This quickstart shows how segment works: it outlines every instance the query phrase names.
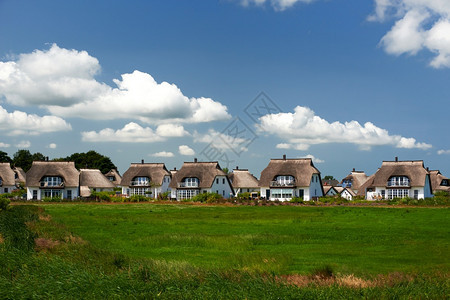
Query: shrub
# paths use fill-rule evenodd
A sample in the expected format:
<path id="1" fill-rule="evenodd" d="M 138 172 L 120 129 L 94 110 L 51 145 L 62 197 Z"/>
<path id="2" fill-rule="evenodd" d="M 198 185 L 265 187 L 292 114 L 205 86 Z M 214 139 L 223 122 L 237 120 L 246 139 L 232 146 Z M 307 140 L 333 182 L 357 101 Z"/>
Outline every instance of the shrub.
<path id="1" fill-rule="evenodd" d="M 166 192 L 162 193 L 158 194 L 158 195 L 157 199 L 160 200 L 169 200 L 169 198 L 170 192 Z"/>
<path id="2" fill-rule="evenodd" d="M 46 202 L 61 202 L 64 200 L 60 197 L 45 197 L 41 199 L 43 200 L 41 201 Z"/>
<path id="3" fill-rule="evenodd" d="M 91 197 L 98 201 L 105 201 L 110 202 L 112 197 L 114 194 L 114 192 L 103 191 L 101 192 L 94 192 L 96 191 L 92 192 Z"/>
<path id="4" fill-rule="evenodd" d="M 8 198 L 4 197 L 0 197 L 0 211 L 3 210 L 7 210 L 10 203 L 10 200 Z"/>
<path id="5" fill-rule="evenodd" d="M 303 197 L 294 197 L 288 202 L 293 203 L 303 204 L 304 202 Z"/>
<path id="6" fill-rule="evenodd" d="M 149 201 L 149 198 L 146 197 L 142 195 L 134 195 L 129 198 L 130 200 L 130 202 L 144 202 Z"/>

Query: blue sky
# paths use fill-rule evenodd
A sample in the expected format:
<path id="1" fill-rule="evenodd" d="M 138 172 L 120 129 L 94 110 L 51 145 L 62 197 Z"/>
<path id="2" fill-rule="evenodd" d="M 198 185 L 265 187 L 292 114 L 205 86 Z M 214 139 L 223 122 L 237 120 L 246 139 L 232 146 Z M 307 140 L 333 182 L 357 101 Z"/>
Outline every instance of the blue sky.
<path id="1" fill-rule="evenodd" d="M 181 167 L 182 161 L 207 160 L 213 154 L 207 150 L 220 149 L 223 153 L 214 157 L 222 166 L 248 168 L 258 177 L 270 158 L 287 157 L 312 157 L 322 174 L 343 178 L 353 167 L 372 175 L 384 160 L 424 160 L 426 166 L 450 176 L 450 153 L 448 107 L 450 96 L 450 3 L 445 0 L 362 1 L 358 0 L 296 0 L 124 1 L 20 1 L 0 0 L 0 149 L 12 155 L 20 148 L 42 153 L 52 158 L 93 150 L 109 156 L 123 173 L 133 161 L 165 162 L 168 168 Z M 272 104 L 275 110 L 260 110 L 259 118 L 252 118 L 245 112 L 261 105 L 262 101 Z"/>

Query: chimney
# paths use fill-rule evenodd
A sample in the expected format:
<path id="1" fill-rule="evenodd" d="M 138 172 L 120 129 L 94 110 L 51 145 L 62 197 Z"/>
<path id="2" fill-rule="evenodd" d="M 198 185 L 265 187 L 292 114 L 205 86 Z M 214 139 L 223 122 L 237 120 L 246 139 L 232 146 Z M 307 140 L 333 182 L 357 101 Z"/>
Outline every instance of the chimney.
<path id="1" fill-rule="evenodd" d="M 426 168 L 427 172 L 429 172 L 429 167 Z"/>
<path id="2" fill-rule="evenodd" d="M 283 160 L 286 160 L 286 154 L 283 154 Z"/>
<path id="3" fill-rule="evenodd" d="M 174 171 L 176 171 L 176 167 L 174 167 Z"/>
<path id="4" fill-rule="evenodd" d="M 395 159 L 395 162 L 398 162 L 398 157 L 396 155 Z"/>
<path id="5" fill-rule="evenodd" d="M 198 162 L 197 158 L 194 158 L 194 163 L 197 163 Z"/>
<path id="6" fill-rule="evenodd" d="M 352 172 L 355 172 L 355 168 L 353 168 Z"/>
<path id="7" fill-rule="evenodd" d="M 142 159 L 141 162 L 141 164 L 144 164 L 144 159 Z"/>
<path id="8" fill-rule="evenodd" d="M 238 168 L 240 167 L 236 166 L 236 170 L 240 169 Z"/>
<path id="9" fill-rule="evenodd" d="M 49 161 L 49 157 L 47 155 L 45 158 L 45 161 L 49 162 L 47 161 Z"/>

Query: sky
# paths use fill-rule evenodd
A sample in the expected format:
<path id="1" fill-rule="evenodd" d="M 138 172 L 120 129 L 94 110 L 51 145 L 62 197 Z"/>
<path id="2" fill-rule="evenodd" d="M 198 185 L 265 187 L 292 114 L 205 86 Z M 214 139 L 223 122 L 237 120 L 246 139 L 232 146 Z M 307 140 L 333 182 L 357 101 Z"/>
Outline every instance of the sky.
<path id="1" fill-rule="evenodd" d="M 293 158 L 310 157 L 323 176 L 331 175 L 340 180 L 354 168 L 372 175 L 384 160 L 423 160 L 427 168 L 440 170 L 445 176 L 450 177 L 449 99 L 450 92 L 450 0 L 272 0 L 112 1 L 0 0 L 0 149 L 12 156 L 19 148 L 42 153 L 51 159 L 93 150 L 110 157 L 122 174 L 133 162 L 165 162 L 167 169 L 180 168 L 183 162 L 196 158 L 200 161 L 217 160 L 222 167 L 248 169 L 258 177 L 271 158 Z"/>

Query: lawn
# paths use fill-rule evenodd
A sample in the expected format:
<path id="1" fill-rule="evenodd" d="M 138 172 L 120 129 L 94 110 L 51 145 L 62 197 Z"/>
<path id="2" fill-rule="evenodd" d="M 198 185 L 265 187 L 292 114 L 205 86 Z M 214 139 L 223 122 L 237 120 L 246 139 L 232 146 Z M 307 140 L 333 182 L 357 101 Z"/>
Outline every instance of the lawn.
<path id="1" fill-rule="evenodd" d="M 64 224 L 73 234 L 81 237 L 95 247 L 136 259 L 146 258 L 171 262 L 181 262 L 208 270 L 228 270 L 251 271 L 275 274 L 309 274 L 315 270 L 328 266 L 336 273 L 368 277 L 396 272 L 412 274 L 441 272 L 448 275 L 450 264 L 450 220 L 447 208 L 420 208 L 338 207 L 273 206 L 269 207 L 235 206 L 163 205 L 145 203 L 114 205 L 77 203 L 73 204 L 46 204 L 42 206 L 55 223 Z"/>

